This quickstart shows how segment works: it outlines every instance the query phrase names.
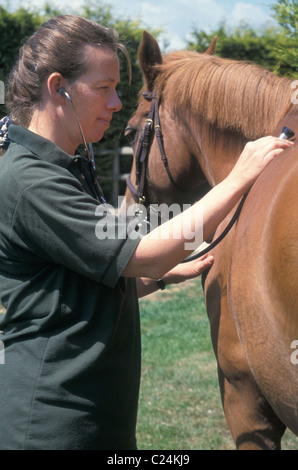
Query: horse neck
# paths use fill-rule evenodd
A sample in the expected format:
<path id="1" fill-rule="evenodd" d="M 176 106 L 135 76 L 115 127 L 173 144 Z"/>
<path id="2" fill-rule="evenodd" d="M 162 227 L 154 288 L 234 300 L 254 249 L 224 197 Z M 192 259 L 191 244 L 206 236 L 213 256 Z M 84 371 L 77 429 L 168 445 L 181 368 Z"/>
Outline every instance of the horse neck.
<path id="1" fill-rule="evenodd" d="M 235 164 L 242 150 L 249 139 L 239 133 L 225 129 L 219 129 L 205 122 L 199 122 L 196 120 L 195 126 L 188 126 L 189 138 L 188 137 L 189 153 L 195 156 L 208 182 L 211 187 L 215 186 L 228 176 Z"/>
<path id="2" fill-rule="evenodd" d="M 227 177 L 236 163 L 247 142 L 262 137 L 262 135 L 257 135 L 254 137 L 248 137 L 239 132 L 227 129 L 220 129 L 206 122 L 196 120 L 195 124 L 187 126 L 189 134 L 189 141 L 192 148 L 191 153 L 195 149 L 197 159 L 209 184 L 213 187 Z M 263 134 L 277 136 L 281 133 L 283 126 L 287 125 L 297 133 L 298 127 L 298 105 L 291 106 L 286 114 L 283 112 L 277 113 L 272 123 L 271 129 Z"/>
<path id="3" fill-rule="evenodd" d="M 234 165 L 246 142 L 271 134 L 283 118 L 292 109 L 291 98 L 291 80 L 273 75 L 273 73 L 252 64 L 231 62 L 226 60 L 216 59 L 215 69 L 213 59 L 204 57 L 204 61 L 201 65 L 202 56 L 187 63 L 187 69 L 182 67 L 185 77 L 184 88 L 181 84 L 181 92 L 177 96 L 177 87 L 182 77 L 179 67 L 175 69 L 169 67 L 170 73 L 159 79 L 159 89 L 162 90 L 164 102 L 171 108 L 175 120 L 183 123 L 184 133 L 188 134 L 187 140 L 191 153 L 196 155 L 206 177 L 210 185 L 215 185 L 227 176 Z M 165 78 L 169 78 L 163 90 L 161 84 Z"/>

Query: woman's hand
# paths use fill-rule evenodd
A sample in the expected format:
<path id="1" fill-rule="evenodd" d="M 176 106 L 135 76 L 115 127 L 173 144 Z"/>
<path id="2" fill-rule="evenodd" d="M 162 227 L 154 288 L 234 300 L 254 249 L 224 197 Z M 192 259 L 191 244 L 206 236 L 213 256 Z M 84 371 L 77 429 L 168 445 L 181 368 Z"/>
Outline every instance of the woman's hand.
<path id="1" fill-rule="evenodd" d="M 202 257 L 192 261 L 185 263 L 179 264 L 170 271 L 163 276 L 163 281 L 164 279 L 165 284 L 177 284 L 185 281 L 186 280 L 195 278 L 199 276 L 207 269 L 211 267 L 214 261 L 213 256 L 207 254 Z"/>
<path id="2" fill-rule="evenodd" d="M 270 136 L 267 136 L 251 142 L 247 143 L 238 160 L 228 177 L 230 180 L 234 178 L 235 182 L 243 188 L 245 193 L 253 184 L 269 163 L 282 152 L 286 149 L 291 147 L 295 142 Z"/>
<path id="3" fill-rule="evenodd" d="M 163 276 L 163 280 L 166 285 L 177 284 L 186 281 L 186 280 L 195 278 L 199 276 L 207 269 L 211 267 L 214 261 L 214 257 L 206 254 L 202 257 L 192 261 L 185 263 L 179 264 L 176 266 Z M 148 278 L 138 278 L 137 281 L 138 298 L 143 297 L 152 293 L 156 291 L 158 287 L 157 286 L 156 281 Z"/>

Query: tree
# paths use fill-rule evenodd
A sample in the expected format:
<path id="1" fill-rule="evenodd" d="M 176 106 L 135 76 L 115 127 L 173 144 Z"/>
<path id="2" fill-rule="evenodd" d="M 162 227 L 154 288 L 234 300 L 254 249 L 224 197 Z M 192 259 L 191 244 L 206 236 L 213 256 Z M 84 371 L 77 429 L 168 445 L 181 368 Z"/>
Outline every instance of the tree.
<path id="1" fill-rule="evenodd" d="M 192 31 L 193 40 L 188 42 L 188 48 L 202 52 L 206 50 L 214 35 L 218 36 L 216 54 L 223 57 L 239 60 L 251 61 L 271 70 L 274 70 L 276 66 L 276 54 L 275 50 L 277 42 L 279 45 L 283 40 L 283 35 L 276 28 L 272 27 L 257 31 L 246 24 L 242 23 L 237 27 L 233 29 L 228 29 L 225 23 L 222 23 L 219 28 L 209 34 L 202 31 Z"/>
<path id="2" fill-rule="evenodd" d="M 275 68 L 275 72 L 295 78 L 297 78 L 298 68 L 298 0 L 278 0 L 276 4 L 272 8 L 274 12 L 274 16 L 280 26 L 283 36 L 283 40 L 275 46 L 275 53 L 278 61 Z"/>
<path id="3" fill-rule="evenodd" d="M 0 7 L 0 29 L 1 33 L 0 48 L 0 79 L 6 86 L 10 71 L 17 58 L 19 50 L 24 40 L 32 34 L 43 22 L 43 18 L 37 12 L 31 13 L 22 8 L 13 13 L 8 12 L 4 8 Z M 0 117 L 6 114 L 5 106 L 0 106 Z"/>
<path id="4" fill-rule="evenodd" d="M 193 38 L 188 44 L 188 48 L 202 52 L 207 48 L 214 34 L 218 36 L 218 40 L 216 53 L 220 56 L 230 58 L 237 60 L 248 60 L 259 64 L 268 69 L 273 71 L 277 74 L 297 78 L 298 66 L 298 39 L 297 35 L 298 25 L 298 0 L 278 0 L 276 4 L 272 7 L 273 15 L 279 26 L 267 28 L 257 31 L 242 22 L 239 27 L 232 29 L 228 28 L 226 24 L 222 23 L 219 28 L 209 34 L 202 31 L 195 30 L 191 33 Z"/>

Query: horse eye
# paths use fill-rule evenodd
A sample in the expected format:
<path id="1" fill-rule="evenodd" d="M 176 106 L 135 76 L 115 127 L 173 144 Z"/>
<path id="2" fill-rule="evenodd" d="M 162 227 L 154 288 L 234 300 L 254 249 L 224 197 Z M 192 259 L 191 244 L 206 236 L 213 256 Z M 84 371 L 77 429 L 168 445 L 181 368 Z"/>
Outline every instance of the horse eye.
<path id="1" fill-rule="evenodd" d="M 129 142 L 131 146 L 134 146 L 136 142 L 137 138 L 137 129 L 127 126 L 125 130 L 125 135 L 128 139 Z"/>

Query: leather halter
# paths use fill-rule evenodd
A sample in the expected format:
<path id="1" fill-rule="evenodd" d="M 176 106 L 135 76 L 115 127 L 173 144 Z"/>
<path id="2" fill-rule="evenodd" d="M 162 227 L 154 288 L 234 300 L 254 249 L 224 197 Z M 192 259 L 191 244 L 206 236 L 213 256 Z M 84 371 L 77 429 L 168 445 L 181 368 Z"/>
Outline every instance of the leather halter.
<path id="1" fill-rule="evenodd" d="M 138 145 L 137 151 L 135 155 L 136 167 L 136 187 L 132 184 L 130 174 L 126 180 L 128 188 L 135 202 L 144 204 L 145 200 L 145 189 L 146 173 L 149 155 L 152 142 L 155 134 L 160 152 L 162 161 L 170 181 L 177 189 L 182 190 L 172 177 L 169 167 L 167 158 L 164 151 L 163 138 L 160 124 L 158 108 L 158 101 L 156 95 L 152 92 L 147 91 L 142 93 L 142 94 L 147 101 L 151 101 L 151 105 L 149 111 Z"/>

